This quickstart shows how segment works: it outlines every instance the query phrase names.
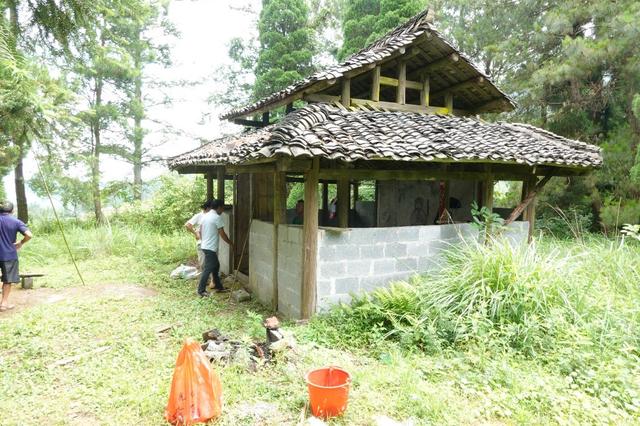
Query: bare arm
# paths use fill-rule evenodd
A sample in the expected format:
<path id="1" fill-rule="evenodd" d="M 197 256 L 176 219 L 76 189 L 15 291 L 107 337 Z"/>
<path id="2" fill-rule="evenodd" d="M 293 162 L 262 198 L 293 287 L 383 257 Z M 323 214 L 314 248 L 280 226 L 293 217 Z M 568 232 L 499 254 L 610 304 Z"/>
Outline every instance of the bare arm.
<path id="1" fill-rule="evenodd" d="M 185 225 L 186 230 L 195 236 L 195 238 L 198 239 L 200 238 L 199 234 L 195 229 L 193 225 L 189 222 L 185 223 Z"/>
<path id="2" fill-rule="evenodd" d="M 19 250 L 21 249 L 24 244 L 33 238 L 33 237 L 32 233 L 28 230 L 23 234 L 23 237 L 21 241 L 16 243 L 15 244 L 16 249 Z"/>
<path id="3" fill-rule="evenodd" d="M 227 235 L 224 229 L 225 228 L 220 228 L 218 232 L 219 232 L 219 235 L 222 239 L 224 241 L 230 246 L 234 246 L 232 242 Z"/>

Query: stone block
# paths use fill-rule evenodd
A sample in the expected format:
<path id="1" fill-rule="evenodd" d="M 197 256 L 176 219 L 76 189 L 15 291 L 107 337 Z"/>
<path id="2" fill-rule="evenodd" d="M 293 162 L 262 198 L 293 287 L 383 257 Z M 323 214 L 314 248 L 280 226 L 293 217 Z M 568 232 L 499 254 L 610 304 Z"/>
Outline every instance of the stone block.
<path id="1" fill-rule="evenodd" d="M 402 257 L 407 255 L 407 245 L 403 243 L 399 243 L 389 243 L 385 245 L 384 252 L 384 258 L 393 258 Z"/>
<path id="2" fill-rule="evenodd" d="M 318 279 L 317 282 L 317 294 L 320 298 L 320 296 L 325 296 L 333 294 L 335 294 L 335 281 L 330 279 Z"/>
<path id="3" fill-rule="evenodd" d="M 415 242 L 410 242 L 406 243 L 407 249 L 407 255 L 411 257 L 419 257 L 428 255 L 429 251 L 429 242 L 425 241 L 417 241 Z"/>
<path id="4" fill-rule="evenodd" d="M 378 288 L 385 286 L 385 281 L 384 276 L 378 275 L 374 275 L 376 276 L 362 277 L 360 280 L 360 291 L 366 292 L 370 292 Z"/>
<path id="5" fill-rule="evenodd" d="M 325 312 L 335 305 L 342 303 L 349 304 L 352 299 L 351 295 L 347 294 L 338 294 L 334 295 L 317 298 L 317 307 L 319 312 Z"/>

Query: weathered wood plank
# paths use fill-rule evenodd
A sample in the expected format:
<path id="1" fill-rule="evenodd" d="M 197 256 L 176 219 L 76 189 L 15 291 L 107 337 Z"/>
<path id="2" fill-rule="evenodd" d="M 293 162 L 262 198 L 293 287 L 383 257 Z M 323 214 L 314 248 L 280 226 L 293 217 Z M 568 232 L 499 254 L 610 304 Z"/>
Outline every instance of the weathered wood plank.
<path id="1" fill-rule="evenodd" d="M 351 104 L 351 80 L 348 78 L 344 78 L 342 82 L 342 87 L 341 104 L 346 107 L 349 107 Z"/>
<path id="2" fill-rule="evenodd" d="M 429 106 L 430 96 L 430 79 L 428 75 L 423 77 L 422 86 L 420 96 L 420 102 L 421 106 L 425 107 Z"/>
<path id="3" fill-rule="evenodd" d="M 314 158 L 312 168 L 305 173 L 304 195 L 305 207 L 304 212 L 303 235 L 304 250 L 303 257 L 303 266 L 301 312 L 302 319 L 307 319 L 315 313 L 316 305 L 316 290 L 317 256 L 318 220 L 318 212 L 317 193 L 319 173 L 319 160 Z"/>
<path id="4" fill-rule="evenodd" d="M 430 95 L 434 98 L 445 95 L 449 92 L 449 93 L 453 93 L 473 87 L 483 86 L 486 81 L 484 77 L 480 76 L 478 77 L 474 77 L 468 80 L 453 85 L 433 93 Z"/>
<path id="5" fill-rule="evenodd" d="M 544 177 L 529 189 L 527 195 L 523 201 L 515 208 L 505 222 L 505 226 L 510 224 L 518 218 L 527 207 L 534 200 L 536 196 L 542 189 L 551 178 L 552 176 L 549 175 Z M 531 185 L 531 183 L 528 184 Z"/>
<path id="6" fill-rule="evenodd" d="M 216 195 L 217 199 L 221 199 L 224 204 L 225 196 L 225 166 L 221 166 L 217 168 L 217 188 Z"/>
<path id="7" fill-rule="evenodd" d="M 371 99 L 376 102 L 380 100 L 380 96 L 381 74 L 381 66 L 377 66 L 373 69 L 372 74 Z"/>
<path id="8" fill-rule="evenodd" d="M 285 174 L 281 172 L 275 172 L 273 176 L 273 245 L 272 249 L 273 255 L 272 294 L 272 309 L 277 312 L 278 308 L 278 302 L 279 298 L 278 291 L 278 246 L 279 226 L 286 223 L 286 187 Z"/>
<path id="9" fill-rule="evenodd" d="M 448 112 L 446 113 L 448 114 L 452 114 L 454 113 L 453 102 L 453 96 L 451 92 L 447 92 L 445 95 L 445 106 Z"/>
<path id="10" fill-rule="evenodd" d="M 349 226 L 348 221 L 349 216 L 350 198 L 350 188 L 349 179 L 346 177 L 339 177 L 337 183 L 337 192 L 338 226 L 341 228 L 346 228 Z"/>
<path id="11" fill-rule="evenodd" d="M 403 105 L 406 103 L 406 82 L 407 64 L 404 60 L 399 63 L 398 69 L 398 84 L 396 96 L 396 103 Z"/>
<path id="12" fill-rule="evenodd" d="M 435 71 L 454 64 L 459 61 L 460 57 L 457 53 L 453 53 L 440 59 L 433 62 L 427 66 L 423 67 L 422 72 L 431 74 Z"/>
<path id="13" fill-rule="evenodd" d="M 214 195 L 213 190 L 213 172 L 208 172 L 205 174 L 206 184 L 206 194 L 207 200 L 212 200 Z"/>
<path id="14" fill-rule="evenodd" d="M 380 84 L 386 86 L 394 87 L 398 87 L 400 83 L 399 84 L 399 79 L 384 76 L 380 76 Z M 423 86 L 422 83 L 410 80 L 406 80 L 405 83 L 406 88 L 417 90 L 421 90 Z"/>

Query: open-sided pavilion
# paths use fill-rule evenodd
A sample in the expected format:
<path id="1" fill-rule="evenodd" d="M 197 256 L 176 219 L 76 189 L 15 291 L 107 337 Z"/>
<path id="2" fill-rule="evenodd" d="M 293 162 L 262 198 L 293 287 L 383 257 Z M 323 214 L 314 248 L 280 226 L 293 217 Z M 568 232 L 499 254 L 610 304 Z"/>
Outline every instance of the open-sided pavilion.
<path id="1" fill-rule="evenodd" d="M 238 135 L 222 138 L 170 160 L 170 167 L 182 173 L 204 174 L 207 178 L 209 196 L 213 196 L 213 183 L 217 180 L 217 197 L 224 197 L 224 180 L 233 179 L 234 201 L 226 220 L 237 247 L 230 253 L 220 253 L 226 272 L 237 268 L 246 275 L 250 290 L 261 300 L 290 317 L 306 317 L 334 303 L 348 299 L 350 293 L 364 291 L 438 267 L 439 253 L 453 242 L 475 233 L 470 225 L 472 201 L 492 209 L 495 181 L 522 181 L 522 201 L 510 211 L 501 211 L 510 227 L 509 234 L 514 240 L 525 240 L 534 228 L 536 195 L 552 176 L 581 176 L 602 165 L 600 149 L 526 124 L 482 121 L 477 114 L 512 110 L 515 104 L 433 27 L 426 11 L 338 65 L 333 66 L 253 104 L 229 112 L 222 117 L 252 129 Z M 304 183 L 304 225 L 292 225 L 286 203 L 288 182 Z M 337 185 L 336 218 L 329 218 L 328 186 Z M 361 182 L 375 188 L 373 200 L 365 201 L 358 196 Z M 242 254 L 245 239 L 248 243 L 247 254 Z"/>

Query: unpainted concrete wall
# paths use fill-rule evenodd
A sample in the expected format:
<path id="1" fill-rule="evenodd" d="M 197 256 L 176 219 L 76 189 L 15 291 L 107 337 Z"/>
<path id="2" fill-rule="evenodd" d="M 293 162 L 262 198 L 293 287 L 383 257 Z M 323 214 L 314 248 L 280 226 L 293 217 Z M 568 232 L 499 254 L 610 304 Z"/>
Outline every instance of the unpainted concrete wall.
<path id="1" fill-rule="evenodd" d="M 404 280 L 413 275 L 423 273 L 436 269 L 441 265 L 443 250 L 464 239 L 477 238 L 477 231 L 469 224 L 461 224 L 381 228 L 356 228 L 340 232 L 325 230 L 319 231 L 319 250 L 317 280 L 317 308 L 322 311 L 339 302 L 347 302 L 351 300 L 351 294 L 370 291 L 398 280 Z M 528 222 L 515 222 L 507 234 L 514 244 L 519 244 L 526 240 L 528 232 Z"/>
<path id="2" fill-rule="evenodd" d="M 230 250 L 228 244 L 221 240 L 220 241 L 219 246 L 219 250 L 218 255 L 221 266 L 220 270 L 222 274 L 228 275 L 231 273 L 232 267 L 231 268 Z M 225 212 L 221 215 L 224 221 L 224 227 L 225 231 L 228 236 L 232 235 L 231 232 L 232 226 L 231 222 L 232 214 L 231 212 Z"/>
<path id="3" fill-rule="evenodd" d="M 300 318 L 301 314 L 301 305 L 303 266 L 303 231 L 301 226 L 280 225 L 278 229 L 278 310 L 287 317 L 294 318 Z"/>
<path id="4" fill-rule="evenodd" d="M 251 224 L 249 244 L 249 287 L 253 295 L 261 302 L 267 305 L 272 304 L 273 285 L 273 224 L 254 219 Z"/>

